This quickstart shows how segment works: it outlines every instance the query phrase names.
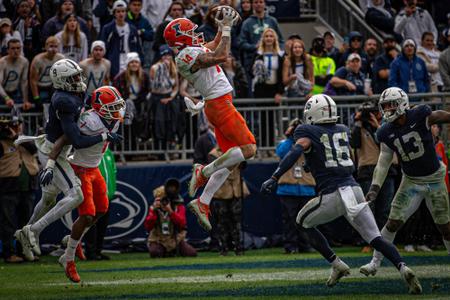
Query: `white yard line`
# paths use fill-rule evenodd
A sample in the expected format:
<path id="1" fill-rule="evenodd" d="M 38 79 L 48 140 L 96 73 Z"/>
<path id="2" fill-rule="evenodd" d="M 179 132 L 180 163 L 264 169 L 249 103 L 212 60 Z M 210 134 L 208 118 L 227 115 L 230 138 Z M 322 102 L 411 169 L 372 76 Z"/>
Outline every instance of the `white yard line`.
<path id="1" fill-rule="evenodd" d="M 310 280 L 327 279 L 330 271 L 327 269 L 321 269 L 319 270 L 306 270 L 296 271 L 253 273 L 238 273 L 226 275 L 188 276 L 168 277 L 133 279 L 127 279 L 104 281 L 84 281 L 83 283 L 89 285 L 97 285 L 101 286 L 118 285 L 152 284 L 165 283 L 202 283 L 225 282 L 243 282 L 274 281 L 297 280 L 299 281 Z M 436 277 L 447 277 L 450 273 L 450 266 L 417 266 L 413 268 L 419 278 Z M 400 274 L 392 267 L 381 267 L 377 274 L 376 279 L 386 279 L 390 278 L 400 280 Z M 359 269 L 352 269 L 351 274 L 348 278 L 365 278 L 365 276 L 359 273 Z M 67 281 L 60 283 L 50 283 L 45 285 L 52 286 L 61 286 L 69 284 Z"/>

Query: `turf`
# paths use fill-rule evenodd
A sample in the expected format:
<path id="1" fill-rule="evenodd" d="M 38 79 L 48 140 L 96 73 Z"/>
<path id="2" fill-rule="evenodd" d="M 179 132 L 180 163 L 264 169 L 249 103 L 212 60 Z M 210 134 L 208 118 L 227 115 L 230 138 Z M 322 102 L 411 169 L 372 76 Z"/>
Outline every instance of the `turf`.
<path id="1" fill-rule="evenodd" d="M 345 278 L 334 288 L 328 288 L 324 285 L 329 273 L 329 265 L 316 254 L 302 254 L 288 255 L 282 254 L 282 249 L 271 249 L 247 251 L 244 256 L 220 256 L 216 253 L 201 253 L 195 258 L 178 258 L 150 259 L 147 254 L 139 253 L 112 255 L 112 261 L 90 262 L 78 262 L 77 266 L 82 280 L 81 284 L 69 283 L 55 257 L 45 256 L 37 263 L 27 263 L 16 265 L 0 263 L 0 299 L 216 299 L 378 299 L 412 299 L 407 293 L 407 289 L 396 270 L 386 262 L 376 276 L 368 278 L 358 273 L 358 267 L 370 260 L 369 254 L 361 254 L 357 248 L 341 248 L 336 251 L 352 268 L 350 276 Z M 422 296 L 414 296 L 414 299 L 450 299 L 450 257 L 443 251 L 435 251 L 431 253 L 417 253 L 406 255 L 405 260 L 416 272 L 421 281 L 424 292 Z"/>

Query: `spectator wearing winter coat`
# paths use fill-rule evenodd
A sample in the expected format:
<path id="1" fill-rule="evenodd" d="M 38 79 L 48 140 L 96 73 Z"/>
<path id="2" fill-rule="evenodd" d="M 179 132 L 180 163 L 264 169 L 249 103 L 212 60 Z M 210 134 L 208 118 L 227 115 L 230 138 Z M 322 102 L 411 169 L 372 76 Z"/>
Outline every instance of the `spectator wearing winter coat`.
<path id="1" fill-rule="evenodd" d="M 390 72 L 390 66 L 392 61 L 396 58 L 398 54 L 398 50 L 396 48 L 396 42 L 394 36 L 390 35 L 385 37 L 383 41 L 383 45 L 384 51 L 381 55 L 377 56 L 374 62 L 372 72 L 372 86 L 374 94 L 381 94 L 384 90 L 388 88 L 388 80 Z"/>
<path id="2" fill-rule="evenodd" d="M 93 11 L 94 15 L 99 19 L 100 24 L 100 28 L 102 28 L 107 24 L 111 22 L 114 18 L 112 13 L 114 0 L 99 0 L 98 4 L 95 7 Z"/>
<path id="3" fill-rule="evenodd" d="M 42 28 L 41 35 L 41 43 L 44 44 L 48 37 L 54 35 L 62 30 L 65 24 L 65 18 L 67 15 L 76 13 L 75 10 L 75 0 L 61 0 L 59 3 L 59 7 L 55 16 L 51 18 L 46 22 Z M 85 20 L 78 16 L 77 15 L 77 19 L 81 29 L 88 38 L 90 35 L 89 30 L 87 24 Z"/>
<path id="4" fill-rule="evenodd" d="M 346 66 L 338 69 L 332 78 L 329 83 L 333 88 L 337 95 L 365 95 L 364 85 L 365 77 L 361 70 L 361 59 L 359 55 L 355 53 L 351 53 L 347 60 Z M 326 92 L 329 94 L 333 94 L 334 93 Z"/>
<path id="5" fill-rule="evenodd" d="M 416 55 L 416 44 L 412 39 L 408 39 L 403 42 L 402 52 L 391 64 L 391 69 L 388 83 L 390 87 L 398 87 L 409 93 L 420 93 L 429 92 L 430 90 L 429 78 L 425 63 L 421 58 Z"/>
<path id="6" fill-rule="evenodd" d="M 139 12 L 142 10 L 142 0 L 130 0 L 128 5 L 129 9 L 127 14 L 126 21 L 130 24 L 134 25 L 137 29 L 141 44 L 145 41 L 149 41 L 149 42 L 153 41 L 154 36 L 154 32 L 152 27 L 148 19 Z"/>
<path id="7" fill-rule="evenodd" d="M 397 33 L 402 35 L 404 39 L 413 39 L 416 45 L 420 44 L 422 35 L 425 32 L 432 32 L 436 40 L 437 39 L 438 33 L 436 27 L 432 18 L 428 11 L 422 8 L 416 6 L 417 4 L 417 0 L 404 0 L 405 8 L 401 10 L 395 19 L 395 24 L 394 31 Z"/>
<path id="8" fill-rule="evenodd" d="M 440 51 L 436 49 L 435 40 L 433 34 L 430 32 L 425 32 L 422 36 L 421 46 L 418 47 L 417 53 L 418 57 L 422 58 L 425 62 L 428 71 L 430 75 L 430 80 L 431 92 L 439 92 L 442 88 L 443 83 L 439 71 L 438 61 L 441 53 Z"/>
<path id="9" fill-rule="evenodd" d="M 395 19 L 394 17 L 395 15 L 389 3 L 387 3 L 383 0 L 368 0 L 368 7 L 367 11 L 365 15 L 365 19 L 367 23 L 384 32 L 390 34 L 394 34 Z"/>
<path id="10" fill-rule="evenodd" d="M 142 62 L 143 57 L 139 36 L 136 27 L 133 25 L 125 22 L 127 5 L 123 0 L 114 1 L 113 11 L 114 15 L 114 20 L 107 24 L 102 30 L 99 39 L 105 42 L 107 52 L 105 56 L 111 63 L 111 77 L 115 77 L 119 72 L 126 69 L 127 65 L 127 53 L 132 52 L 137 52 L 139 55 Z"/>
<path id="11" fill-rule="evenodd" d="M 367 72 L 368 68 L 368 60 L 367 55 L 363 49 L 363 37 L 360 32 L 356 31 L 353 31 L 348 34 L 349 42 L 349 49 L 345 50 L 340 59 L 337 65 L 338 67 L 345 66 L 347 62 L 348 58 L 350 54 L 354 53 L 358 54 L 361 60 L 361 70 L 364 74 Z"/>
<path id="12" fill-rule="evenodd" d="M 239 38 L 239 45 L 242 52 L 242 64 L 246 71 L 248 78 L 251 78 L 252 67 L 255 55 L 258 48 L 258 43 L 261 39 L 263 31 L 267 28 L 271 28 L 277 33 L 280 48 L 284 49 L 284 40 L 277 21 L 274 17 L 265 14 L 265 9 L 266 5 L 264 0 L 253 0 L 252 3 L 253 11 L 253 15 L 243 22 Z"/>

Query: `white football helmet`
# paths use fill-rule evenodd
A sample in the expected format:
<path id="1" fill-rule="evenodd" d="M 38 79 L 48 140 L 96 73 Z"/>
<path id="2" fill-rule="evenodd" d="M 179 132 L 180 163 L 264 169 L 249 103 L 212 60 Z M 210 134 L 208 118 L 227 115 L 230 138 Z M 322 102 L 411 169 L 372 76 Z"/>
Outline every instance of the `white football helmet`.
<path id="1" fill-rule="evenodd" d="M 83 71 L 77 63 L 72 60 L 68 59 L 61 59 L 53 64 L 50 70 L 50 75 L 54 88 L 70 92 L 85 92 L 87 87 L 84 81 Z"/>
<path id="2" fill-rule="evenodd" d="M 332 123 L 336 123 L 339 117 L 337 115 L 337 108 L 336 104 L 332 98 L 327 95 L 323 94 L 318 94 L 313 96 L 307 101 L 305 105 L 303 118 L 305 124 L 317 124 Z"/>
<path id="3" fill-rule="evenodd" d="M 400 116 L 404 114 L 409 107 L 409 102 L 408 95 L 402 89 L 395 87 L 386 88 L 382 93 L 380 97 L 379 104 L 379 109 L 382 113 L 387 122 L 392 122 L 396 120 Z"/>

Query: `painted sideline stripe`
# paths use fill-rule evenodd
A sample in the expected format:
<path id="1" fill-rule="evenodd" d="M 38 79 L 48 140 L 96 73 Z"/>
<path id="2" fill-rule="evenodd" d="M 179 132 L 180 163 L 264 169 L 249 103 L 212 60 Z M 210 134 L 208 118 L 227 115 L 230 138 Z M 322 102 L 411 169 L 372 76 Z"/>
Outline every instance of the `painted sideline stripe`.
<path id="1" fill-rule="evenodd" d="M 289 260 L 283 260 L 244 262 L 215 263 L 176 265 L 165 265 L 138 267 L 115 268 L 101 269 L 94 269 L 84 270 L 83 273 L 123 272 L 138 271 L 153 271 L 176 270 L 206 270 L 229 269 L 252 269 L 293 268 L 307 268 L 328 267 L 329 265 L 326 260 L 319 258 L 301 258 L 303 259 Z M 406 256 L 404 258 L 406 263 L 411 266 L 434 265 L 450 264 L 450 256 Z M 359 266 L 369 263 L 371 257 L 367 256 L 368 257 L 341 257 L 348 265 Z M 386 259 L 382 262 L 384 266 L 390 266 L 390 263 Z M 57 273 L 60 271 L 52 271 L 49 273 Z"/>
<path id="2" fill-rule="evenodd" d="M 327 279 L 330 273 L 329 269 L 321 269 L 319 270 L 297 271 L 254 273 L 210 275 L 202 276 L 189 276 L 167 277 L 152 278 L 132 279 L 126 279 L 106 281 L 85 281 L 84 284 L 93 286 L 124 285 L 150 284 L 169 283 L 203 283 L 226 282 L 247 282 L 270 281 L 294 281 Z M 426 266 L 418 268 L 416 272 L 419 278 L 427 278 L 432 277 L 436 278 L 447 277 L 450 273 L 450 265 L 442 266 Z M 399 273 L 394 267 L 381 267 L 378 271 L 377 275 L 383 279 L 389 278 L 401 280 Z M 362 279 L 366 277 L 359 273 L 359 269 L 351 269 L 351 275 L 346 278 Z M 59 286 L 68 285 L 67 281 L 60 283 L 50 283 L 45 285 L 52 286 Z"/>

